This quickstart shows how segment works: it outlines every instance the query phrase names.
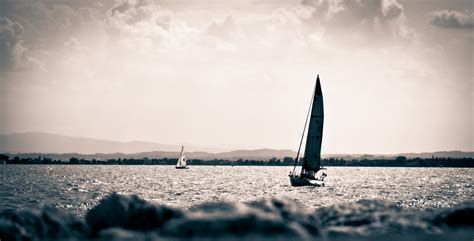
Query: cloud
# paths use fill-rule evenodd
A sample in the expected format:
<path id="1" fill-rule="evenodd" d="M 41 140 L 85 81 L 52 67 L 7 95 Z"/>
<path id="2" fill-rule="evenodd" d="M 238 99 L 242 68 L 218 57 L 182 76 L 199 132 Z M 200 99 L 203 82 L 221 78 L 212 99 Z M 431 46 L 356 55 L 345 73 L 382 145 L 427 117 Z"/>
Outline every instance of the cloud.
<path id="1" fill-rule="evenodd" d="M 28 49 L 23 46 L 22 41 L 22 36 L 24 32 L 24 29 L 22 25 L 16 21 L 12 21 L 8 18 L 0 17 L 0 71 L 2 72 L 12 70 L 26 69 L 30 69 L 34 67 L 34 59 L 30 57 L 28 53 Z"/>
<path id="2" fill-rule="evenodd" d="M 468 13 L 463 13 L 455 11 L 447 10 L 443 10 L 441 11 L 435 11 L 430 14 L 429 22 L 433 25 L 440 27 L 449 28 L 468 28 L 466 29 L 474 28 L 474 12 Z"/>
<path id="3" fill-rule="evenodd" d="M 212 49 L 216 49 L 222 51 L 235 51 L 238 49 L 243 50 L 247 48 L 248 40 L 249 29 L 243 30 L 241 23 L 237 22 L 232 15 L 228 15 L 228 16 L 222 19 L 215 19 L 211 21 L 209 25 L 201 31 L 199 36 L 200 40 L 200 44 L 204 47 L 208 47 Z"/>
<path id="4" fill-rule="evenodd" d="M 175 17 L 173 12 L 162 7 L 150 0 L 143 0 L 131 1 L 132 0 L 118 3 L 106 11 L 107 17 L 104 22 L 108 32 L 112 39 L 119 39 L 118 44 L 147 52 L 158 50 L 164 50 L 181 48 L 192 43 L 191 39 L 194 35 L 195 31 L 188 27 L 187 23 Z"/>
<path id="5" fill-rule="evenodd" d="M 301 5 L 313 7 L 314 10 L 310 20 L 316 28 L 321 28 L 327 33 L 332 41 L 342 41 L 355 43 L 370 44 L 385 43 L 388 41 L 398 42 L 403 41 L 411 41 L 414 37 L 414 30 L 407 25 L 403 6 L 395 0 L 362 0 L 358 1 L 350 0 L 322 0 L 318 1 L 304 0 Z"/>
<path id="6" fill-rule="evenodd" d="M 64 45 L 72 37 L 76 37 L 82 34 L 89 37 L 95 33 L 92 24 L 98 23 L 97 10 L 72 3 L 68 5 L 60 4 L 54 1 L 41 1 L 19 0 L 17 1 L 5 0 L 0 3 L 0 17 L 2 20 L 2 32 L 5 32 L 0 40 L 1 50 L 0 63 L 2 72 L 38 70 L 48 70 L 48 63 L 53 62 L 58 60 L 57 49 Z M 11 28 L 21 29 L 21 31 L 16 31 L 12 34 Z M 80 1 L 82 5 L 86 1 Z"/>
<path id="7" fill-rule="evenodd" d="M 106 11 L 109 16 L 108 21 L 111 22 L 115 21 L 121 25 L 128 25 L 130 26 L 139 24 L 148 23 L 152 24 L 166 31 L 170 30 L 170 20 L 174 17 L 172 12 L 168 10 L 162 8 L 150 0 L 140 0 L 134 1 L 130 0 L 117 4 L 108 10 Z"/>
<path id="8" fill-rule="evenodd" d="M 403 16 L 403 6 L 395 0 L 362 0 L 358 1 L 348 0 L 323 0 L 318 2 L 310 1 L 303 1 L 303 5 L 307 5 L 315 7 L 319 13 L 315 13 L 315 17 L 323 16 L 326 21 L 333 20 L 342 21 L 347 24 L 356 24 L 363 20 L 372 20 L 377 17 L 381 20 L 389 20 L 396 19 Z"/>
<path id="9" fill-rule="evenodd" d="M 223 20 L 215 20 L 208 26 L 207 31 L 208 34 L 214 36 L 224 39 L 231 39 L 233 35 L 234 35 L 238 32 L 238 28 L 232 16 L 228 16 Z"/>
<path id="10" fill-rule="evenodd" d="M 141 138 L 160 141 L 147 130 L 155 128 L 167 142 L 178 142 L 189 133 L 189 142 L 213 142 L 220 139 L 224 145 L 234 142 L 246 143 L 250 138 L 237 132 L 252 126 L 265 126 L 253 133 L 251 146 L 273 145 L 284 148 L 291 147 L 292 131 L 289 127 L 284 133 L 275 134 L 271 129 L 294 125 L 290 118 L 282 118 L 266 127 L 270 117 L 286 112 L 285 116 L 292 116 L 304 111 L 306 88 L 311 88 L 310 80 L 316 71 L 332 81 L 327 86 L 328 96 L 346 96 L 328 102 L 334 110 L 349 109 L 344 101 L 349 100 L 353 106 L 368 106 L 363 114 L 353 113 L 359 119 L 352 123 L 383 123 L 391 136 L 398 135 L 399 124 L 387 113 L 370 122 L 361 120 L 373 110 L 392 109 L 401 116 L 424 107 L 419 113 L 436 120 L 430 127 L 419 126 L 425 136 L 437 129 L 456 125 L 464 131 L 466 114 L 454 114 L 442 119 L 434 117 L 435 110 L 431 108 L 439 90 L 451 89 L 451 98 L 444 107 L 464 113 L 465 95 L 456 93 L 463 85 L 447 85 L 448 81 L 463 81 L 471 73 L 467 67 L 473 64 L 465 50 L 470 46 L 457 44 L 452 34 L 465 34 L 465 31 L 432 31 L 420 28 L 416 33 L 409 24 L 426 20 L 408 14 L 424 14 L 436 8 L 422 4 L 425 10 L 415 9 L 406 1 L 370 0 L 317 0 L 294 4 L 289 2 L 269 1 L 256 7 L 235 2 L 209 7 L 205 4 L 192 1 L 181 3 L 165 1 L 113 0 L 102 1 L 88 0 L 0 0 L 0 17 L 4 17 L 0 45 L 1 71 L 16 71 L 7 75 L 11 80 L 1 91 L 19 90 L 0 101 L 12 103 L 22 98 L 23 109 L 11 104 L 9 126 L 1 129 L 38 129 L 62 132 L 75 129 L 76 134 L 87 128 L 89 135 L 113 138 Z M 398 150 L 401 145 L 388 148 L 381 145 L 374 148 L 369 141 L 361 143 L 358 147 L 329 141 L 328 150 L 341 150 L 335 147 L 383 151 Z M 19 71 L 30 63 L 31 55 L 42 61 L 45 71 Z M 233 140 L 219 133 L 206 133 L 207 127 L 223 130 L 231 128 L 237 131 Z M 85 111 L 97 117 L 94 122 L 82 123 L 79 115 Z M 411 109 L 402 111 L 398 100 L 421 103 Z M 453 140 L 460 143 L 464 133 L 434 131 L 440 135 L 453 135 Z M 327 140 L 346 134 L 333 127 L 346 122 L 337 122 L 328 128 L 334 135 Z M 237 109 L 231 115 L 215 116 L 216 110 L 230 108 Z M 133 110 L 110 127 L 110 116 L 124 116 L 122 110 Z M 48 113 L 47 118 L 32 121 L 24 116 L 36 116 L 36 113 Z M 442 141 L 427 144 L 413 137 L 413 143 L 422 146 L 436 145 Z M 166 126 L 185 126 L 173 134 L 167 130 Z M 415 130 L 416 124 L 406 122 L 407 131 Z M 436 58 L 423 52 L 428 48 L 433 48 Z M 185 121 L 188 115 L 198 116 L 191 124 Z M 208 119 L 216 119 L 220 125 L 211 127 Z M 148 118 L 142 119 L 143 112 L 155 113 Z M 439 36 L 452 41 L 450 45 L 445 44 Z M 132 128 L 122 128 L 130 123 L 139 123 Z M 412 95 L 405 90 L 423 90 Z M 28 96 L 42 96 L 42 102 Z M 423 89 L 426 84 L 431 85 L 430 92 Z M 378 93 L 394 93 L 387 98 Z M 382 101 L 375 103 L 371 100 L 379 97 Z M 355 130 L 350 136 L 361 136 Z M 52 96 L 41 91 L 58 93 Z M 344 119 L 342 114 L 333 118 Z M 180 113 L 174 109 L 186 109 Z M 290 138 L 278 138 L 280 134 Z M 370 134 L 378 139 L 377 133 Z M 239 108 L 247 105 L 253 108 Z"/>

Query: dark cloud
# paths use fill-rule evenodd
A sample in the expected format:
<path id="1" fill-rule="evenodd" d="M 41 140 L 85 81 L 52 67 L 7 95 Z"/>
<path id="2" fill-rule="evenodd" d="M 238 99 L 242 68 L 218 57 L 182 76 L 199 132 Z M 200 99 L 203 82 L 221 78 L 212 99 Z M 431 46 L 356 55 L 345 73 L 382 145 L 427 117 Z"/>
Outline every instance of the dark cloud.
<path id="1" fill-rule="evenodd" d="M 112 7 L 110 10 L 111 14 L 113 15 L 117 13 L 123 13 L 127 11 L 129 9 L 133 7 L 133 5 L 127 1 L 125 1 L 125 2 L 117 4 L 117 5 Z"/>
<path id="2" fill-rule="evenodd" d="M 396 1 L 395 0 L 393 1 L 383 1 L 381 2 L 382 16 L 387 19 L 392 19 L 399 18 L 403 13 L 403 6 Z"/>
<path id="3" fill-rule="evenodd" d="M 70 37 L 65 35 L 80 31 L 89 33 L 92 25 L 99 22 L 105 18 L 104 12 L 110 7 L 113 2 L 108 0 L 108 5 L 99 1 L 93 2 L 86 0 L 77 1 L 59 0 L 0 0 L 0 17 L 6 17 L 13 21 L 19 22 L 25 29 L 25 33 L 23 37 L 25 45 L 29 46 L 33 45 L 50 44 L 52 40 L 59 36 L 60 40 L 53 44 L 60 44 Z"/>
<path id="4" fill-rule="evenodd" d="M 92 30 L 94 24 L 99 22 L 98 17 L 100 9 L 96 6 L 92 7 L 76 4 L 77 3 L 93 5 L 88 1 L 71 1 L 29 0 L 0 0 L 0 68 L 2 72 L 41 69 L 45 67 L 43 58 L 40 62 L 41 57 L 47 55 L 51 56 L 51 47 L 63 46 L 70 38 L 80 36 L 88 36 Z"/>
<path id="5" fill-rule="evenodd" d="M 376 18 L 380 21 L 386 21 L 401 18 L 399 17 L 404 17 L 403 6 L 395 0 L 363 0 L 359 1 L 349 0 L 328 0 L 316 1 L 306 0 L 301 4 L 315 7 L 317 11 L 314 14 L 315 17 L 321 17 L 326 21 L 338 21 L 347 24 L 358 24 L 362 21 L 368 20 L 372 21 Z"/>
<path id="6" fill-rule="evenodd" d="M 118 23 L 119 21 L 121 26 L 114 26 L 121 28 L 126 26 L 124 25 L 134 25 L 141 22 L 151 22 L 165 30 L 169 30 L 170 24 L 171 12 L 163 9 L 157 4 L 152 0 L 138 0 L 134 1 L 128 0 L 129 1 L 119 2 L 107 10 L 107 15 L 110 17 L 106 20 L 110 23 L 113 22 Z"/>
<path id="7" fill-rule="evenodd" d="M 17 1 L 3 0 L 0 6 L 0 16 L 3 17 L 9 18 L 10 20 L 19 22 L 25 29 L 25 34 L 22 38 L 28 40 L 28 38 L 37 39 L 41 38 L 41 34 L 47 30 L 51 19 L 49 16 L 49 11 L 47 7 L 43 2 L 39 1 L 31 1 L 21 0 Z"/>
<path id="8" fill-rule="evenodd" d="M 14 69 L 18 69 L 26 66 L 26 64 L 28 57 L 26 54 L 27 49 L 23 46 L 21 41 L 24 30 L 23 26 L 19 22 L 12 21 L 8 18 L 0 17 L 0 71 L 6 71 Z"/>
<path id="9" fill-rule="evenodd" d="M 436 11 L 431 13 L 429 21 L 432 24 L 439 27 L 450 28 L 465 28 L 469 29 L 474 28 L 474 13 L 463 13 L 455 11 L 444 10 L 442 11 Z"/>
<path id="10" fill-rule="evenodd" d="M 414 37 L 414 30 L 406 24 L 406 18 L 403 5 L 395 0 L 362 0 L 358 1 L 350 0 L 304 0 L 301 5 L 314 8 L 311 20 L 316 28 L 324 27 L 327 34 L 331 36 L 332 41 L 341 41 L 355 43 L 359 43 L 363 45 L 373 45 L 379 43 L 387 43 L 387 41 L 411 41 Z"/>

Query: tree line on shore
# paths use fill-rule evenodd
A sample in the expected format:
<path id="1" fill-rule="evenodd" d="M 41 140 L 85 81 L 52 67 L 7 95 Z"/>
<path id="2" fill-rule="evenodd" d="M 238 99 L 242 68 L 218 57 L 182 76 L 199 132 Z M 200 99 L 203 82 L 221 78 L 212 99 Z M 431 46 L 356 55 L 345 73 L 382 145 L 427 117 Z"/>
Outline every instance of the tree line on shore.
<path id="1" fill-rule="evenodd" d="M 444 157 L 420 158 L 408 158 L 404 156 L 400 156 L 390 159 L 352 159 L 348 160 L 341 158 L 322 158 L 322 166 L 370 166 L 393 167 L 474 167 L 474 158 L 448 158 Z M 53 164 L 74 165 L 176 165 L 177 158 L 161 158 L 157 159 L 141 158 L 123 158 L 102 160 L 92 159 L 87 159 L 72 157 L 67 161 L 57 160 L 41 156 L 34 158 L 21 158 L 17 156 L 11 157 L 4 154 L 0 154 L 0 163 L 9 164 Z M 208 165 L 231 166 L 293 166 L 296 160 L 292 157 L 276 158 L 275 157 L 268 160 L 230 160 L 220 159 L 208 160 L 192 159 L 188 160 L 188 165 Z"/>

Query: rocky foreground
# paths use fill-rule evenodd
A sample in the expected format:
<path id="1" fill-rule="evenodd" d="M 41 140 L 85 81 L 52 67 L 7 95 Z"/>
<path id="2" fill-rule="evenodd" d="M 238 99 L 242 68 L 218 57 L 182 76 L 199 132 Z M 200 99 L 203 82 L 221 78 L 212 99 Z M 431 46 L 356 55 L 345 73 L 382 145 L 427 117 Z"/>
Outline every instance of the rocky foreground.
<path id="1" fill-rule="evenodd" d="M 382 238 L 386 241 L 391 240 L 472 240 L 474 236 L 474 203 L 468 203 L 455 208 L 424 211 L 405 209 L 391 203 L 375 200 L 365 200 L 321 208 L 309 212 L 293 201 L 286 199 L 268 199 L 246 203 L 233 203 L 221 202 L 201 204 L 186 210 L 153 204 L 143 200 L 136 196 L 125 196 L 112 193 L 93 208 L 83 217 L 79 217 L 57 208 L 47 206 L 40 209 L 28 210 L 8 210 L 0 213 L 0 237 L 1 241 L 14 240 L 219 240 L 377 240 Z"/>

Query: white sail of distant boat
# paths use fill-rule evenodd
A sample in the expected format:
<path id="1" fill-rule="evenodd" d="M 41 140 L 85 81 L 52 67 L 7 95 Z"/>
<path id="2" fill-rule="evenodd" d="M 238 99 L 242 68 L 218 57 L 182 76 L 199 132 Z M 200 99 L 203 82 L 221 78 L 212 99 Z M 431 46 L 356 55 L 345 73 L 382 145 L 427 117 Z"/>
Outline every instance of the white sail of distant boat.
<path id="1" fill-rule="evenodd" d="M 186 169 L 187 167 L 186 158 L 184 152 L 184 146 L 182 146 L 181 152 L 177 162 L 176 167 L 178 169 Z"/>
<path id="2" fill-rule="evenodd" d="M 303 133 L 297 155 L 295 161 L 295 165 L 292 172 L 290 174 L 290 182 L 292 186 L 324 186 L 324 179 L 327 175 L 324 173 L 318 178 L 315 177 L 316 173 L 322 169 L 321 164 L 321 149 L 323 130 L 324 113 L 323 106 L 323 99 L 319 76 L 318 75 L 314 92 L 304 127 Z M 299 176 L 294 173 L 298 162 L 301 147 L 303 140 L 307 122 L 309 117 L 309 125 L 301 172 Z"/>

